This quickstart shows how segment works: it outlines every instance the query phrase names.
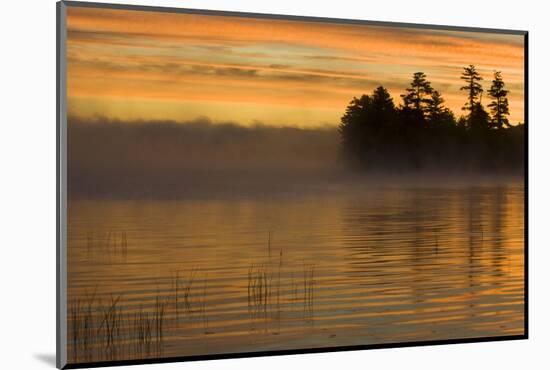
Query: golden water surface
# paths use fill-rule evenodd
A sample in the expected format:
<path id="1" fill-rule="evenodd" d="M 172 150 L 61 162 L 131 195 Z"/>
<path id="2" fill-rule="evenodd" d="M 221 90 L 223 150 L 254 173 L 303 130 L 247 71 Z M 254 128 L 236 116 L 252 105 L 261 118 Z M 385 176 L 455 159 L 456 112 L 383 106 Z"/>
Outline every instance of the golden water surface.
<path id="1" fill-rule="evenodd" d="M 520 182 L 502 185 L 423 187 L 391 186 L 324 195 L 282 196 L 273 198 L 157 201 L 71 200 L 68 212 L 69 360 L 75 362 L 180 356 L 355 345 L 524 334 L 524 192 Z"/>

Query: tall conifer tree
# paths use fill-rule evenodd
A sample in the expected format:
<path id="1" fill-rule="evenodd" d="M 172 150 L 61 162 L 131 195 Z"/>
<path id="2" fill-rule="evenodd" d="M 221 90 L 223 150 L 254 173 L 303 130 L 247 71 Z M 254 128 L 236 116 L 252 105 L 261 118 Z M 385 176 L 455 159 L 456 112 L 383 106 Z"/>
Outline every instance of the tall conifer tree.
<path id="1" fill-rule="evenodd" d="M 468 110 L 471 115 L 476 107 L 476 103 L 480 102 L 480 98 L 483 91 L 483 89 L 479 81 L 484 80 L 477 71 L 474 65 L 469 65 L 469 67 L 464 67 L 464 70 L 462 74 L 461 79 L 467 83 L 459 89 L 468 91 L 468 102 L 464 105 L 463 110 Z"/>
<path id="2" fill-rule="evenodd" d="M 417 72 L 413 74 L 413 79 L 411 83 L 409 88 L 406 89 L 406 93 L 401 95 L 405 106 L 416 110 L 420 112 L 424 115 L 426 112 L 431 99 L 431 95 L 433 91 L 430 82 L 426 79 L 426 75 L 422 72 Z"/>
<path id="3" fill-rule="evenodd" d="M 494 80 L 492 81 L 492 85 L 488 92 L 489 96 L 493 98 L 492 102 L 487 106 L 490 108 L 491 116 L 491 122 L 493 127 L 498 128 L 502 128 L 504 125 L 509 126 L 509 122 L 507 116 L 509 114 L 508 97 L 507 99 L 508 90 L 505 89 L 505 84 L 503 80 L 500 71 L 494 71 Z"/>

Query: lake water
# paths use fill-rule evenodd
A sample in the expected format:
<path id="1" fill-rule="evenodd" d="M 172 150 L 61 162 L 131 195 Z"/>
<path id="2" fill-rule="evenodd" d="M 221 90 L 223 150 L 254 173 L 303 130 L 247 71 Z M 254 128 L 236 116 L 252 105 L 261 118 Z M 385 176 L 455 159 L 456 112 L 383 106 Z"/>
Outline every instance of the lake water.
<path id="1" fill-rule="evenodd" d="M 342 193 L 279 196 L 270 198 L 158 201 L 71 200 L 68 211 L 68 244 L 69 360 L 75 362 L 228 353 L 512 335 L 524 334 L 524 195 L 522 183 L 421 187 L 407 186 L 371 187 Z"/>

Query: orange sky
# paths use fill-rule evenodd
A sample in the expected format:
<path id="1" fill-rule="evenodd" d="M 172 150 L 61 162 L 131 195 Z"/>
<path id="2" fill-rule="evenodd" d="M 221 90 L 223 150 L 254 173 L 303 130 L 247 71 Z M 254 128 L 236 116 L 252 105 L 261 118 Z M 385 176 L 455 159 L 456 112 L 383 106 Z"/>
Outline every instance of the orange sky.
<path id="1" fill-rule="evenodd" d="M 98 115 L 122 119 L 170 119 L 182 121 L 203 117 L 218 121 L 230 121 L 245 125 L 261 122 L 266 124 L 302 126 L 336 125 L 351 98 L 371 91 L 380 84 L 388 88 L 396 103 L 401 103 L 399 96 L 408 84 L 413 73 L 419 71 L 426 73 L 433 86 L 442 93 L 448 105 L 458 116 L 466 99 L 465 91 L 460 91 L 462 67 L 473 63 L 484 77 L 483 87 L 488 90 L 493 70 L 500 70 L 509 90 L 511 122 L 523 122 L 524 61 L 523 36 L 359 25 L 353 25 L 152 12 L 68 7 L 68 103 L 70 115 L 85 117 Z"/>

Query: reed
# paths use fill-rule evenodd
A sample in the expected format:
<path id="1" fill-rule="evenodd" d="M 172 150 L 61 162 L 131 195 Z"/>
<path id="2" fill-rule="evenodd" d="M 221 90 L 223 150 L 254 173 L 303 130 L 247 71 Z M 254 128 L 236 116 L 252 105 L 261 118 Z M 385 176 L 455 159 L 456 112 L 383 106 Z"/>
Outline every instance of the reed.
<path id="1" fill-rule="evenodd" d="M 155 343 L 157 354 L 161 354 L 163 349 L 164 328 L 165 314 L 165 303 L 161 301 L 159 293 L 157 293 L 155 304 L 154 317 L 155 339 Z"/>
<path id="2" fill-rule="evenodd" d="M 128 239 L 126 231 L 114 231 L 111 229 L 105 234 L 98 236 L 96 232 L 90 231 L 86 233 L 86 246 L 87 258 L 99 258 L 106 259 L 110 262 L 113 257 L 119 256 L 124 262 L 127 258 L 128 248 Z"/>
<path id="3" fill-rule="evenodd" d="M 87 232 L 86 236 L 86 240 L 87 256 L 89 258 L 91 257 L 94 249 L 94 236 L 93 232 Z"/>
<path id="4" fill-rule="evenodd" d="M 93 349 L 95 321 L 94 312 L 95 292 L 91 295 L 84 298 L 78 298 L 74 300 L 70 306 L 70 326 L 71 332 L 70 339 L 70 343 L 72 347 L 72 356 L 74 361 L 91 361 L 93 357 Z"/>
<path id="5" fill-rule="evenodd" d="M 279 334 L 280 330 L 281 318 L 281 272 L 283 261 L 283 252 L 281 248 L 280 250 L 279 257 L 279 261 L 277 273 L 276 302 L 276 309 L 274 313 L 274 318 L 277 324 L 277 331 L 272 334 Z"/>
<path id="6" fill-rule="evenodd" d="M 268 246 L 267 244 L 268 250 L 268 258 L 270 261 L 271 255 L 271 231 L 268 231 Z"/>
<path id="7" fill-rule="evenodd" d="M 134 312 L 132 323 L 128 325 L 129 335 L 129 340 L 133 345 L 134 356 L 140 356 L 144 357 L 157 356 L 161 355 L 164 350 L 166 317 L 166 308 L 168 301 L 161 298 L 158 290 L 152 310 L 151 312 L 145 311 L 141 305 L 139 311 Z"/>
<path id="8" fill-rule="evenodd" d="M 258 322 L 258 319 L 263 319 L 266 331 L 271 327 L 274 335 L 279 334 L 286 303 L 290 303 L 289 307 L 291 311 L 302 310 L 302 318 L 313 323 L 315 303 L 315 265 L 303 262 L 301 276 L 304 287 L 300 288 L 300 273 L 291 267 L 284 268 L 283 249 L 279 249 L 278 263 L 270 263 L 268 255 L 268 262 L 259 264 L 253 263 L 249 266 L 247 276 L 247 298 L 248 314 L 253 324 L 252 328 L 255 329 L 254 322 Z"/>
<path id="9" fill-rule="evenodd" d="M 104 243 L 103 245 L 104 251 L 109 252 L 110 250 L 111 241 L 112 237 L 112 229 L 110 229 L 108 233 Z"/>
<path id="10" fill-rule="evenodd" d="M 262 314 L 267 317 L 268 310 L 269 290 L 270 281 L 266 267 L 263 265 L 256 266 L 251 264 L 248 275 L 248 311 L 252 318 L 256 318 Z"/>
<path id="11" fill-rule="evenodd" d="M 315 283 L 314 274 L 315 265 L 309 265 L 304 264 L 303 269 L 303 278 L 304 284 L 303 297 L 304 317 L 309 320 L 313 321 L 314 311 L 314 287 Z"/>
<path id="12" fill-rule="evenodd" d="M 209 318 L 207 312 L 206 306 L 207 298 L 207 292 L 206 294 L 207 288 L 207 282 L 208 280 L 207 275 L 205 275 L 202 293 L 201 302 L 200 315 L 203 326 L 203 331 L 205 335 L 214 333 L 210 331 L 209 330 Z"/>
<path id="13" fill-rule="evenodd" d="M 109 360 L 123 359 L 131 354 L 135 357 L 141 357 L 158 356 L 162 354 L 165 340 L 166 314 L 167 301 L 163 299 L 158 291 L 151 309 L 145 310 L 141 305 L 138 311 L 125 314 L 122 305 L 122 295 L 111 295 L 106 305 L 97 300 L 95 294 L 89 297 L 75 299 L 71 305 L 70 314 L 70 349 L 73 362 L 90 362 L 104 359 Z"/>
<path id="14" fill-rule="evenodd" d="M 139 311 L 134 313 L 134 317 L 132 331 L 134 353 L 138 355 L 144 355 L 148 356 L 151 354 L 153 341 L 152 336 L 153 332 L 152 328 L 154 323 L 149 317 L 149 313 L 144 311 L 141 305 Z"/>
<path id="15" fill-rule="evenodd" d="M 191 319 L 196 304 L 193 300 L 195 295 L 193 291 L 193 287 L 197 271 L 194 267 L 189 274 L 187 279 L 182 278 L 180 270 L 175 271 L 171 275 L 171 288 L 176 322 L 179 323 L 180 309 L 183 305 L 183 312 L 187 319 Z"/>
<path id="16" fill-rule="evenodd" d="M 280 313 L 280 295 L 281 277 L 282 261 L 283 253 L 282 249 L 280 249 L 279 258 L 278 270 L 277 287 L 277 309 Z"/>
<path id="17" fill-rule="evenodd" d="M 119 352 L 119 345 L 118 345 L 121 335 L 122 311 L 121 307 L 119 305 L 122 296 L 118 295 L 116 298 L 111 294 L 109 305 L 102 307 L 103 314 L 103 318 L 97 330 L 98 338 L 102 338 L 101 343 L 103 343 L 105 356 L 110 359 L 116 358 Z"/>
<path id="18" fill-rule="evenodd" d="M 127 250 L 128 246 L 127 241 L 127 235 L 126 231 L 123 231 L 121 237 L 122 251 L 122 255 L 125 261 L 127 258 Z"/>
<path id="19" fill-rule="evenodd" d="M 179 295 L 180 279 L 179 274 L 180 274 L 179 270 L 177 270 L 171 274 L 171 282 L 173 294 L 174 304 L 175 317 L 176 323 L 179 323 Z"/>
<path id="20" fill-rule="evenodd" d="M 248 276 L 247 274 L 248 280 L 248 286 L 247 284 L 248 291 L 247 298 L 248 306 L 247 304 L 249 317 L 251 315 L 252 311 L 252 300 L 253 272 L 253 265 L 251 265 L 248 270 Z"/>
<path id="21" fill-rule="evenodd" d="M 291 271 L 291 280 L 290 284 L 291 290 L 290 288 L 291 294 L 291 301 L 296 302 L 294 303 L 298 302 L 298 284 L 295 279 L 294 275 L 294 271 Z"/>
<path id="22" fill-rule="evenodd" d="M 188 278 L 185 282 L 183 287 L 183 291 L 184 307 L 187 317 L 191 317 L 193 308 L 193 301 L 192 303 L 193 295 L 193 286 L 195 279 L 196 273 L 196 269 L 193 268 L 190 273 Z"/>

